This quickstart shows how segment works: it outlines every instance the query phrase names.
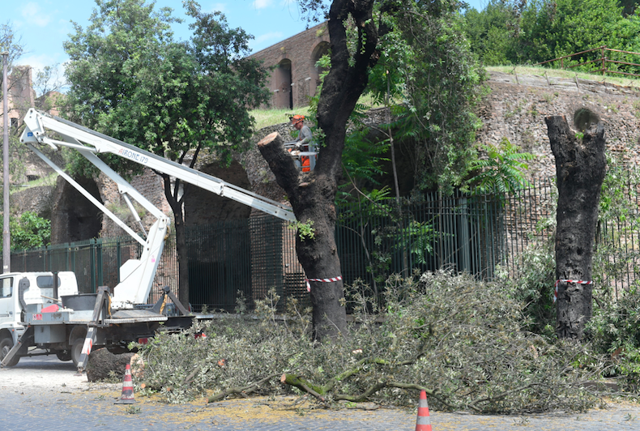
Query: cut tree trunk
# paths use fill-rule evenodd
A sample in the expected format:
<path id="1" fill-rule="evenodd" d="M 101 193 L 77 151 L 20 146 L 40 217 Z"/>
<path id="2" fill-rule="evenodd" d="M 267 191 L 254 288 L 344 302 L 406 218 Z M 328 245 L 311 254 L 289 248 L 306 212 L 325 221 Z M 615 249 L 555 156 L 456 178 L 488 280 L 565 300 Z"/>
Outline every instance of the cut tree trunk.
<path id="1" fill-rule="evenodd" d="M 312 175 L 299 173 L 295 167 L 293 159 L 284 149 L 282 137 L 277 133 L 272 133 L 258 143 L 258 148 L 274 173 L 278 183 L 287 193 L 298 222 L 309 225 L 313 230 L 313 238 L 296 236 L 296 250 L 298 258 L 308 279 L 329 279 L 341 276 L 341 267 L 334 235 L 336 212 L 334 201 L 336 190 L 335 178 L 313 171 Z M 344 305 L 344 293 L 342 280 L 327 282 L 310 281 L 314 339 L 321 339 L 327 336 L 331 338 L 346 331 L 346 311 Z"/>
<path id="2" fill-rule="evenodd" d="M 564 116 L 545 117 L 552 151 L 555 157 L 558 193 L 556 243 L 557 319 L 556 331 L 559 338 L 582 339 L 585 324 L 591 319 L 592 311 L 592 258 L 601 189 L 606 170 L 604 129 L 601 123 L 594 125 L 587 124 L 582 137 L 576 132 L 571 130 Z"/>
<path id="3" fill-rule="evenodd" d="M 277 134 L 268 136 L 257 145 L 275 176 L 278 183 L 286 192 L 297 220 L 305 224 L 313 223 L 314 238 L 296 239 L 296 252 L 308 279 L 327 279 L 341 276 L 341 268 L 334 237 L 336 210 L 334 203 L 337 190 L 338 180 L 342 173 L 342 155 L 349 118 L 367 84 L 369 68 L 374 67 L 380 56 L 376 49 L 379 35 L 373 14 L 374 0 L 332 0 L 328 15 L 327 25 L 331 42 L 331 67 L 328 74 L 324 79 L 317 109 L 317 137 L 320 149 L 315 169 L 308 173 L 297 173 L 292 158 L 282 149 L 282 141 Z M 346 334 L 346 310 L 344 304 L 343 281 L 339 280 L 328 282 L 311 282 L 311 300 L 313 308 L 313 336 L 315 340 L 332 339 Z M 352 53 L 349 49 L 346 24 L 351 16 L 357 48 Z"/>
<path id="4" fill-rule="evenodd" d="M 126 353 L 116 355 L 110 352 L 105 347 L 91 352 L 89 356 L 86 370 L 88 382 L 94 382 L 111 379 L 111 378 L 116 377 L 120 380 L 122 380 L 126 369 L 126 365 L 130 363 L 134 353 Z"/>

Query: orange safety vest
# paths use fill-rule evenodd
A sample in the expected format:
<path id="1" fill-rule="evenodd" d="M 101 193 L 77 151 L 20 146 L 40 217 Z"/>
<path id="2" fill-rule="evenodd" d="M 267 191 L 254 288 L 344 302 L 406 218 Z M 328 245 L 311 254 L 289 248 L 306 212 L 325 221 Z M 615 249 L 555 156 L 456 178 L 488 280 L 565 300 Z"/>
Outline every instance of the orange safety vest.
<path id="1" fill-rule="evenodd" d="M 308 156 L 302 156 L 301 159 L 302 168 L 302 172 L 310 172 L 311 168 L 310 167 L 310 157 Z"/>

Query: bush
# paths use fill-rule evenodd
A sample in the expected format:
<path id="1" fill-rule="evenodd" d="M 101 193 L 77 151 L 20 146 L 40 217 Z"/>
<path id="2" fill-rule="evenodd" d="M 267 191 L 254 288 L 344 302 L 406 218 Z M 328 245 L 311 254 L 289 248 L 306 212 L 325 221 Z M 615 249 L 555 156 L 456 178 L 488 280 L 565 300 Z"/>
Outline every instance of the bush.
<path id="1" fill-rule="evenodd" d="M 367 399 L 381 404 L 412 405 L 417 398 L 417 389 L 424 388 L 429 392 L 432 409 L 469 410 L 482 413 L 533 412 L 557 409 L 582 411 L 594 405 L 598 397 L 583 389 L 582 383 L 604 367 L 604 359 L 585 352 L 580 344 L 553 342 L 527 331 L 521 303 L 507 296 L 501 283 L 479 283 L 470 277 L 439 272 L 406 279 L 391 277 L 386 284 L 384 309 L 373 315 L 364 301 L 354 304 L 354 323 L 350 326 L 348 336 L 321 344 L 311 343 L 308 314 L 299 313 L 291 306 L 287 318 L 278 320 L 275 315 L 276 295 L 258 305 L 256 319 L 229 318 L 204 324 L 207 339 L 195 339 L 194 334 L 202 328 L 196 327 L 181 335 L 162 334 L 139 350 L 146 361 L 145 382 L 148 387 L 161 392 L 169 402 L 181 402 L 212 390 L 217 393 L 245 388 L 261 394 L 300 393 L 298 389 L 280 384 L 279 378 L 282 374 L 301 378 L 328 404 L 339 400 L 360 401 Z M 353 286 L 352 297 L 363 299 L 366 285 Z M 571 366 L 578 361 L 591 363 L 589 371 Z"/>
<path id="2" fill-rule="evenodd" d="M 515 300 L 524 304 L 523 312 L 526 319 L 525 327 L 532 332 L 550 337 L 555 337 L 556 309 L 553 299 L 555 280 L 555 259 L 554 244 L 553 237 L 544 241 L 531 243 L 521 254 L 518 262 L 514 267 L 511 274 L 504 268 L 499 268 L 497 272 L 498 281 L 504 285 L 506 295 Z"/>
<path id="3" fill-rule="evenodd" d="M 619 382 L 626 391 L 638 392 L 640 388 L 640 287 L 636 284 L 625 290 L 620 298 L 613 300 L 611 296 L 601 296 L 594 308 L 594 315 L 587 328 L 587 332 L 597 351 L 609 354 L 613 361 L 613 365 L 608 371 L 608 375 L 620 377 Z"/>

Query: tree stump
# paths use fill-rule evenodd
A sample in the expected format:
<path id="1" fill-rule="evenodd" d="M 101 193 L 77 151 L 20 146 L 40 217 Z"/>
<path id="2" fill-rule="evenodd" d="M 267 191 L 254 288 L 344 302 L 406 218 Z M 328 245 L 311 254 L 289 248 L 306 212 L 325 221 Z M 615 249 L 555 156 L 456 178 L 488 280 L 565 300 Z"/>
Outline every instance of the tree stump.
<path id="1" fill-rule="evenodd" d="M 134 353 L 125 353 L 116 355 L 110 352 L 105 347 L 91 352 L 89 356 L 86 370 L 88 381 L 93 382 L 110 379 L 116 377 L 122 382 L 125 373 L 126 365 L 130 363 Z"/>
<path id="2" fill-rule="evenodd" d="M 555 249 L 556 255 L 557 321 L 556 332 L 559 338 L 582 339 L 585 325 L 590 319 L 592 314 L 592 264 L 593 245 L 595 237 L 601 188 L 606 171 L 604 128 L 595 114 L 583 108 L 576 112 L 575 124 L 579 124 L 583 129 L 579 132 L 571 130 L 564 116 L 554 116 L 545 118 L 552 151 L 555 157 L 558 193 L 556 241 Z M 592 121 L 583 121 L 586 114 Z"/>

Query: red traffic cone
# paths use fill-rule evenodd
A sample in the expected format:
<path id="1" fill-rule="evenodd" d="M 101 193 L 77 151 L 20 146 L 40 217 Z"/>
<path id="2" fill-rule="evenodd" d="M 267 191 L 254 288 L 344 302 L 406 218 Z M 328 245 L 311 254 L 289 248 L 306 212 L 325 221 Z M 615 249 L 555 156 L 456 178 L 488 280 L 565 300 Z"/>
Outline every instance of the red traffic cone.
<path id="1" fill-rule="evenodd" d="M 427 400 L 426 393 L 423 389 L 420 394 L 418 409 L 417 419 L 415 431 L 432 431 L 432 427 L 430 423 L 430 418 Z"/>
<path id="2" fill-rule="evenodd" d="M 118 404 L 130 404 L 135 403 L 134 394 L 134 390 L 132 382 L 131 372 L 130 368 L 130 364 L 127 364 L 126 366 L 123 383 L 121 399 L 115 402 Z"/>

